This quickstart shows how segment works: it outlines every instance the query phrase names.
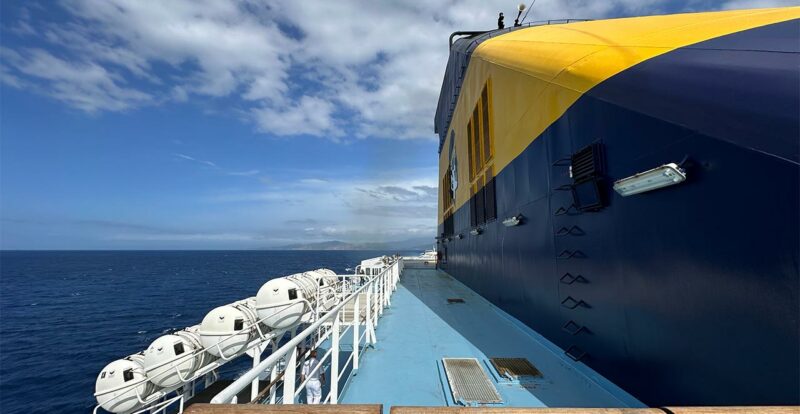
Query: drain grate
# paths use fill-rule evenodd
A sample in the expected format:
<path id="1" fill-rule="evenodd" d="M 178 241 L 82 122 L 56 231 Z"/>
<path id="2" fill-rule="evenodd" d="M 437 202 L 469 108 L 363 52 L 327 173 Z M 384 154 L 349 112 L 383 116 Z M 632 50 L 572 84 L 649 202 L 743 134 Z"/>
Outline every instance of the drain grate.
<path id="1" fill-rule="evenodd" d="M 454 401 L 467 405 L 498 403 L 502 403 L 502 399 L 486 373 L 475 358 L 444 358 L 443 362 Z"/>
<path id="2" fill-rule="evenodd" d="M 491 363 L 500 374 L 510 379 L 515 380 L 525 377 L 542 377 L 542 373 L 528 360 L 525 358 L 490 358 Z"/>

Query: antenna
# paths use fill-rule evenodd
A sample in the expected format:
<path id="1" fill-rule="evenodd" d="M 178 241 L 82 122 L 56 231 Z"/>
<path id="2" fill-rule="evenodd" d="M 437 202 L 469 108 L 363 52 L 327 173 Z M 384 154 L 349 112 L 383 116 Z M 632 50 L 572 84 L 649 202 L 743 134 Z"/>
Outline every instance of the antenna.
<path id="1" fill-rule="evenodd" d="M 532 8 L 532 7 L 535 3 L 536 0 L 532 0 L 531 4 L 527 9 L 527 10 L 520 23 L 520 25 L 525 21 L 528 15 L 528 14 Z"/>

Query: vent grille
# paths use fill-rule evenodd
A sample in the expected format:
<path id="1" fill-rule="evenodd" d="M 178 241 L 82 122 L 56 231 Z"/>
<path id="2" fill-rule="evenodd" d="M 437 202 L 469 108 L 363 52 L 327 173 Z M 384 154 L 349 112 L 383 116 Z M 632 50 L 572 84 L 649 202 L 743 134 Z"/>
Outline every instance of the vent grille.
<path id="1" fill-rule="evenodd" d="M 477 359 L 473 358 L 444 358 L 443 362 L 454 401 L 467 405 L 501 403 L 503 402 L 495 387 L 485 372 L 480 365 Z"/>
<path id="2" fill-rule="evenodd" d="M 596 143 L 585 147 L 572 155 L 571 160 L 571 171 L 572 177 L 575 183 L 581 183 L 588 180 L 602 176 L 605 169 L 602 153 L 602 144 Z"/>
<path id="3" fill-rule="evenodd" d="M 542 373 L 528 360 L 525 358 L 490 358 L 491 363 L 500 374 L 510 379 L 515 380 L 527 377 L 534 378 L 538 378 L 542 377 Z"/>

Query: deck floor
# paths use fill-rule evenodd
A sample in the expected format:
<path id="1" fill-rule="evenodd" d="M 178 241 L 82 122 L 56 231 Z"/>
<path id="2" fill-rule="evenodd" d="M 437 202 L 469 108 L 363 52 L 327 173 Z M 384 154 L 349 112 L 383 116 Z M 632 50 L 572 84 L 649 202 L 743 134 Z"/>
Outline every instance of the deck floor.
<path id="1" fill-rule="evenodd" d="M 386 309 L 377 330 L 378 343 L 362 355 L 359 372 L 351 380 L 342 396 L 342 404 L 380 403 L 387 407 L 401 405 L 447 406 L 453 404 L 441 361 L 443 357 L 473 357 L 478 359 L 503 398 L 503 407 L 642 407 L 641 403 L 582 364 L 571 361 L 556 347 L 443 271 L 431 269 L 406 268 L 392 299 L 392 305 Z M 490 357 L 526 357 L 543 373 L 543 377 L 523 386 L 497 378 L 488 364 Z M 461 298 L 466 302 L 449 304 L 447 298 Z"/>

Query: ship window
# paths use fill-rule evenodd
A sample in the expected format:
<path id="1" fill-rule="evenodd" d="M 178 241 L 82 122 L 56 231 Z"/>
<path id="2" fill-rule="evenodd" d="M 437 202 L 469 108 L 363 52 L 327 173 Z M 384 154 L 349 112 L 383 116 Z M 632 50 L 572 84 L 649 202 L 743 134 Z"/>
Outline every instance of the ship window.
<path id="1" fill-rule="evenodd" d="M 123 371 L 123 381 L 126 382 L 133 380 L 134 376 L 133 371 L 132 369 L 127 369 Z"/>
<path id="2" fill-rule="evenodd" d="M 325 280 L 321 279 L 319 281 L 319 286 L 324 286 L 324 281 Z"/>
<path id="3" fill-rule="evenodd" d="M 492 156 L 492 147 L 491 136 L 489 130 L 489 108 L 487 87 L 484 86 L 481 97 L 481 110 L 482 118 L 481 122 L 482 130 L 483 152 L 483 162 L 488 163 Z"/>
<path id="4" fill-rule="evenodd" d="M 235 319 L 234 324 L 234 330 L 237 331 L 242 330 L 244 326 L 244 320 L 242 319 Z"/>
<path id="5" fill-rule="evenodd" d="M 451 170 L 449 167 L 445 172 L 440 189 L 442 194 L 442 207 L 445 212 L 453 206 L 453 200 L 451 186 Z"/>
<path id="6" fill-rule="evenodd" d="M 175 355 L 180 355 L 184 353 L 185 351 L 184 346 L 182 342 L 179 342 L 174 344 L 174 351 Z"/>
<path id="7" fill-rule="evenodd" d="M 470 223 L 473 228 L 497 218 L 496 203 L 496 189 L 494 184 L 493 167 L 494 144 L 492 132 L 492 111 L 490 82 L 486 82 L 479 96 L 468 124 L 468 138 L 469 142 L 471 167 L 470 172 L 471 196 L 470 205 Z"/>
<path id="8" fill-rule="evenodd" d="M 475 170 L 476 166 L 474 157 L 473 140 L 471 121 L 468 124 L 467 128 L 468 142 L 467 142 L 469 162 L 469 178 L 471 182 L 475 175 Z"/>
<path id="9" fill-rule="evenodd" d="M 104 370 L 101 374 L 101 377 L 100 378 L 102 379 L 106 377 L 106 373 Z"/>
<path id="10" fill-rule="evenodd" d="M 297 299 L 297 290 L 293 288 L 288 290 L 288 294 L 289 300 L 293 300 Z"/>
<path id="11" fill-rule="evenodd" d="M 473 112 L 472 119 L 473 146 L 473 150 L 476 163 L 476 168 L 475 175 L 477 176 L 483 167 L 483 158 L 481 154 L 481 139 L 479 125 L 479 106 L 476 106 Z"/>

